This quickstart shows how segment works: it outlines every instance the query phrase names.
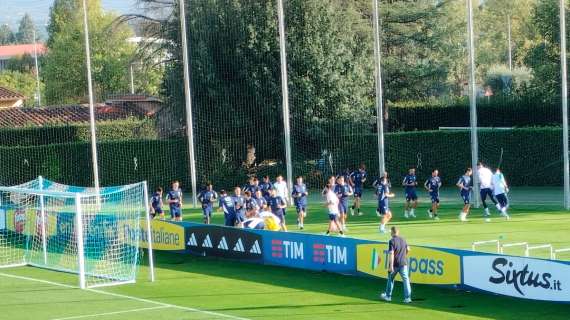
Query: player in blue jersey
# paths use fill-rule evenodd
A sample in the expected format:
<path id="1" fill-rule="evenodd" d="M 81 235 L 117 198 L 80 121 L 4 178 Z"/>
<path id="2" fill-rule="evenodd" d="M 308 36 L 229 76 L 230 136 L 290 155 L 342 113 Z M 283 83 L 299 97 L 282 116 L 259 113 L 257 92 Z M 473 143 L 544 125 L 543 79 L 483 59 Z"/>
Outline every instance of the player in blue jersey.
<path id="1" fill-rule="evenodd" d="M 259 184 L 259 188 L 262 192 L 262 196 L 264 197 L 266 201 L 270 198 L 270 191 L 273 187 L 273 185 L 271 181 L 269 176 L 264 176 L 263 181 Z"/>
<path id="2" fill-rule="evenodd" d="M 467 168 L 463 176 L 460 177 L 456 185 L 460 190 L 460 195 L 464 203 L 464 205 L 459 217 L 461 221 L 467 221 L 467 217 L 470 211 L 471 204 L 470 203 L 470 199 L 472 191 L 473 186 L 472 177 L 472 168 Z"/>
<path id="3" fill-rule="evenodd" d="M 349 198 L 353 193 L 352 187 L 346 183 L 344 176 L 340 176 L 337 180 L 337 183 L 334 190 L 335 193 L 339 199 L 339 220 L 342 231 L 346 232 L 347 230 L 346 224 L 347 220 L 347 215 L 349 207 Z"/>
<path id="4" fill-rule="evenodd" d="M 236 219 L 238 227 L 243 227 L 243 223 L 246 219 L 246 213 L 245 200 L 241 192 L 242 191 L 240 187 L 235 187 L 234 190 L 234 195 L 233 197 L 236 215 Z"/>
<path id="5" fill-rule="evenodd" d="M 236 226 L 236 216 L 235 205 L 233 197 L 229 196 L 225 190 L 221 190 L 220 193 L 219 203 L 219 207 L 224 213 L 225 222 L 225 226 L 232 227 Z"/>
<path id="6" fill-rule="evenodd" d="M 206 189 L 201 192 L 198 196 L 198 200 L 201 204 L 205 224 L 210 224 L 213 211 L 213 207 L 215 202 L 218 198 L 218 194 L 214 190 L 211 183 L 206 186 Z"/>
<path id="7" fill-rule="evenodd" d="M 415 218 L 415 210 L 418 204 L 418 199 L 416 189 L 418 184 L 417 180 L 416 171 L 414 168 L 410 168 L 408 174 L 404 178 L 402 184 L 404 188 L 406 201 L 405 206 L 404 218 Z"/>
<path id="8" fill-rule="evenodd" d="M 390 183 L 388 178 L 388 174 L 385 172 L 383 177 L 380 179 L 376 185 L 376 195 L 378 200 L 378 204 L 377 213 L 381 218 L 380 228 L 379 229 L 381 233 L 385 233 L 386 231 L 385 227 L 392 217 L 391 211 L 389 207 L 389 198 L 393 198 L 394 194 L 390 192 Z"/>
<path id="9" fill-rule="evenodd" d="M 432 171 L 431 177 L 424 183 L 425 190 L 427 190 L 430 196 L 432 205 L 430 209 L 428 209 L 428 216 L 436 220 L 439 220 L 438 213 L 438 209 L 440 204 L 439 191 L 442 185 L 441 179 L 439 176 L 439 171 L 436 169 Z"/>
<path id="10" fill-rule="evenodd" d="M 164 212 L 162 208 L 163 204 L 163 189 L 159 186 L 155 191 L 151 198 L 151 202 L 150 211 L 151 217 L 154 219 L 157 214 L 161 220 L 164 220 Z"/>
<path id="11" fill-rule="evenodd" d="M 260 189 L 258 179 L 255 177 L 250 177 L 249 180 L 249 182 L 245 185 L 243 190 L 244 192 L 249 191 L 252 195 L 253 198 L 258 190 Z"/>
<path id="12" fill-rule="evenodd" d="M 276 190 L 275 189 L 271 189 L 270 193 L 270 197 L 268 201 L 268 205 L 271 209 L 272 213 L 279 218 L 280 222 L 280 226 L 282 231 L 287 231 L 286 223 L 285 219 L 284 210 L 285 209 L 287 204 L 286 204 L 285 200 L 278 195 Z"/>
<path id="13" fill-rule="evenodd" d="M 250 191 L 245 191 L 244 194 L 244 198 L 246 217 L 248 219 L 254 217 L 259 213 L 259 208 L 257 200 L 255 199 Z"/>
<path id="14" fill-rule="evenodd" d="M 266 209 L 267 207 L 267 201 L 263 196 L 262 192 L 260 189 L 256 191 L 255 197 L 253 197 L 256 202 L 260 212 Z"/>
<path id="15" fill-rule="evenodd" d="M 172 181 L 172 189 L 168 192 L 167 197 L 167 203 L 168 201 L 171 217 L 171 219 L 177 221 L 182 221 L 182 209 L 183 195 L 178 181 Z"/>
<path id="16" fill-rule="evenodd" d="M 298 217 L 298 226 L 300 230 L 304 230 L 304 218 L 306 217 L 307 203 L 308 190 L 306 186 L 303 182 L 303 178 L 300 176 L 296 178 L 296 182 L 292 189 L 292 196 L 296 209 Z"/>
<path id="17" fill-rule="evenodd" d="M 354 202 L 351 208 L 351 213 L 353 216 L 356 210 L 356 214 L 360 216 L 362 215 L 361 210 L 361 201 L 363 193 L 363 188 L 367 178 L 366 166 L 362 163 L 359 169 L 351 173 L 350 178 L 350 183 L 353 188 Z"/>

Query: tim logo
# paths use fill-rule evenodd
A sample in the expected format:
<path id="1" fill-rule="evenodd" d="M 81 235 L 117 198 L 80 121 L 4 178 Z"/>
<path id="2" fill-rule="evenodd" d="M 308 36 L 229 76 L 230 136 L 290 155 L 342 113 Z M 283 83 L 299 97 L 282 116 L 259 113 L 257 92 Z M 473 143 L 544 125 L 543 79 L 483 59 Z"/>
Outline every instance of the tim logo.
<path id="1" fill-rule="evenodd" d="M 272 242 L 272 258 L 280 258 L 294 260 L 304 260 L 304 245 L 302 242 L 298 242 L 285 240 L 281 240 L 274 239 Z"/>
<path id="2" fill-rule="evenodd" d="M 347 248 L 343 246 L 338 246 L 321 244 L 315 243 L 313 246 L 313 261 L 317 263 L 341 264 L 346 265 L 348 264 L 347 253 Z"/>
<path id="3" fill-rule="evenodd" d="M 562 283 L 558 280 L 552 279 L 552 274 L 546 272 L 542 273 L 535 271 L 529 271 L 529 267 L 527 263 L 521 270 L 517 270 L 512 262 L 507 260 L 506 258 L 496 258 L 492 264 L 492 269 L 497 274 L 490 277 L 489 281 L 494 284 L 501 284 L 512 285 L 517 292 L 523 296 L 525 296 L 523 290 L 525 287 L 532 288 L 542 288 L 546 290 L 551 290 L 562 291 Z"/>

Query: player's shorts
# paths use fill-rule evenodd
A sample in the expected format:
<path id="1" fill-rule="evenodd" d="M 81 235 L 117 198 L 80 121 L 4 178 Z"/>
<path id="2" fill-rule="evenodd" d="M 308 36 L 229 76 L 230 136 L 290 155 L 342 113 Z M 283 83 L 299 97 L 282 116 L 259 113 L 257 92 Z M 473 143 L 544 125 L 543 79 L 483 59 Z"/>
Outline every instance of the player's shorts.
<path id="1" fill-rule="evenodd" d="M 348 203 L 348 199 L 346 198 L 344 198 L 339 201 L 339 213 L 342 214 L 346 214 L 348 211 L 349 204 Z"/>
<path id="2" fill-rule="evenodd" d="M 500 194 L 496 195 L 495 196 L 498 202 L 502 209 L 503 208 L 508 206 L 508 199 L 505 193 Z"/>
<path id="3" fill-rule="evenodd" d="M 295 203 L 295 205 L 297 213 L 304 212 L 306 212 L 306 203 L 302 202 L 298 202 L 300 203 Z"/>
<path id="4" fill-rule="evenodd" d="M 170 207 L 170 210 L 171 218 L 177 218 L 181 217 L 181 208 L 179 207 Z"/>
<path id="5" fill-rule="evenodd" d="M 246 219 L 247 221 L 246 215 L 244 210 L 241 210 L 236 213 L 236 218 L 237 222 L 239 222 L 240 223 L 245 221 Z"/>
<path id="6" fill-rule="evenodd" d="M 492 200 L 494 200 L 493 194 L 491 189 L 489 188 L 482 188 L 480 191 L 480 196 L 482 201 L 485 201 L 487 198 L 488 197 Z"/>
<path id="7" fill-rule="evenodd" d="M 284 210 L 282 210 L 279 212 L 274 213 L 274 214 L 279 220 L 281 225 L 284 225 L 285 223 L 285 219 Z"/>
<path id="8" fill-rule="evenodd" d="M 384 215 L 388 213 L 389 211 L 389 203 L 388 199 L 384 199 L 379 201 L 378 204 L 377 212 L 381 215 Z"/>
<path id="9" fill-rule="evenodd" d="M 470 202 L 471 192 L 467 191 L 462 191 L 461 190 L 460 195 L 466 205 L 471 203 Z"/>
<path id="10" fill-rule="evenodd" d="M 234 227 L 236 223 L 236 215 L 232 213 L 225 213 L 224 217 L 225 219 L 225 226 L 232 227 Z"/>
<path id="11" fill-rule="evenodd" d="M 362 198 L 363 190 L 361 187 L 356 188 L 356 186 L 353 193 L 353 196 L 356 198 Z"/>
<path id="12" fill-rule="evenodd" d="M 207 206 L 202 208 L 204 217 L 211 217 L 213 212 L 213 207 L 211 206 Z"/>
<path id="13" fill-rule="evenodd" d="M 406 200 L 407 201 L 416 201 L 418 198 L 415 190 L 408 190 L 405 192 Z"/>
<path id="14" fill-rule="evenodd" d="M 330 221 L 334 221 L 338 220 L 339 215 L 335 213 L 331 213 L 329 212 L 328 216 Z"/>
<path id="15" fill-rule="evenodd" d="M 431 192 L 430 194 L 431 202 L 434 203 L 440 203 L 439 194 L 439 192 Z"/>

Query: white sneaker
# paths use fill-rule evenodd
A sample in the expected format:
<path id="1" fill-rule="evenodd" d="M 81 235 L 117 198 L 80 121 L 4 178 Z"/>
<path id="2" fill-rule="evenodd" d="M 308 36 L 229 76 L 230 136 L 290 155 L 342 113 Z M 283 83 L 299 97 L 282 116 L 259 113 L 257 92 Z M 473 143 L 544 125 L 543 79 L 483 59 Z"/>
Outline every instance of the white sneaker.
<path id="1" fill-rule="evenodd" d="M 489 218 L 485 218 L 484 221 L 488 223 L 489 222 L 491 222 L 491 219 Z"/>
<path id="2" fill-rule="evenodd" d="M 433 214 L 428 208 L 427 213 L 429 218 L 433 218 Z"/>
<path id="3" fill-rule="evenodd" d="M 342 233 L 344 234 L 340 234 L 340 237 L 345 238 L 346 236 L 346 234 Z"/>
<path id="4" fill-rule="evenodd" d="M 434 219 L 434 220 L 439 221 L 440 220 L 439 216 L 435 216 Z"/>
<path id="5" fill-rule="evenodd" d="M 389 297 L 385 294 L 387 293 L 381 293 L 380 298 L 381 299 L 387 302 L 391 302 L 391 297 Z"/>
<path id="6" fill-rule="evenodd" d="M 409 217 L 412 218 L 416 218 L 414 210 L 410 211 Z"/>
<path id="7" fill-rule="evenodd" d="M 490 216 L 489 209 L 488 208 L 484 209 L 484 211 L 483 216 L 486 217 Z"/>
<path id="8" fill-rule="evenodd" d="M 404 299 L 403 303 L 404 303 L 408 304 L 412 302 L 411 298 L 407 298 L 405 299 Z"/>
<path id="9" fill-rule="evenodd" d="M 351 206 L 350 210 L 351 216 L 354 216 L 354 210 Z"/>
<path id="10" fill-rule="evenodd" d="M 501 211 L 501 208 L 500 204 L 497 203 L 495 206 L 496 206 L 497 210 Z"/>
<path id="11" fill-rule="evenodd" d="M 466 217 L 466 213 L 462 212 L 461 211 L 459 218 L 461 222 L 465 222 L 467 221 Z"/>
<path id="12" fill-rule="evenodd" d="M 409 215 L 407 211 L 404 213 L 404 218 L 407 219 L 409 218 Z"/>
<path id="13" fill-rule="evenodd" d="M 385 232 L 386 234 L 385 226 L 381 225 L 379 229 L 379 232 L 384 234 Z"/>
<path id="14" fill-rule="evenodd" d="M 362 212 L 358 212 L 358 216 L 362 216 L 364 214 Z"/>

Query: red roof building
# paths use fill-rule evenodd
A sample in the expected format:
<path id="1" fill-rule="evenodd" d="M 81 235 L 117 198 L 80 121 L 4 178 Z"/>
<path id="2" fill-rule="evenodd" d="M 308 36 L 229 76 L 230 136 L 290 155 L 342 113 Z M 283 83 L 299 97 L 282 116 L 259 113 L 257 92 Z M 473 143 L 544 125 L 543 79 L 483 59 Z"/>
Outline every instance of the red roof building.
<path id="1" fill-rule="evenodd" d="M 40 43 L 36 44 L 26 44 L 10 45 L 0 46 L 0 71 L 4 69 L 6 64 L 8 60 L 26 55 L 34 56 L 35 52 L 39 56 L 45 55 L 47 51 L 47 47 L 43 44 Z"/>
<path id="2" fill-rule="evenodd" d="M 22 106 L 24 102 L 27 98 L 23 95 L 15 91 L 8 89 L 4 87 L 0 87 L 0 109 L 7 108 L 13 108 Z"/>

